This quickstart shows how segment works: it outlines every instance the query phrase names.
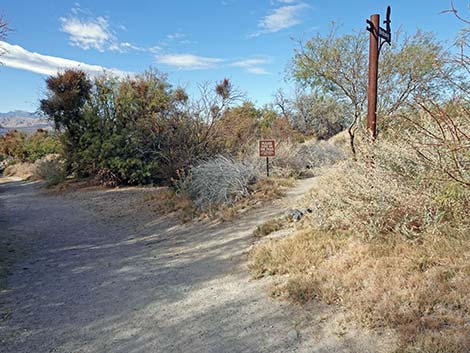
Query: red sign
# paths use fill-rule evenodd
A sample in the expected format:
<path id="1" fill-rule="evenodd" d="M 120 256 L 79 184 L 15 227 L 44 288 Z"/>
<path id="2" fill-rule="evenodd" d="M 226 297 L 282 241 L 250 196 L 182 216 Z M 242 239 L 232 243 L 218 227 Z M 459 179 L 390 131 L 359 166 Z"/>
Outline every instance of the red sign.
<path id="1" fill-rule="evenodd" d="M 262 157 L 274 157 L 275 155 L 275 140 L 260 140 L 259 143 L 259 156 Z"/>

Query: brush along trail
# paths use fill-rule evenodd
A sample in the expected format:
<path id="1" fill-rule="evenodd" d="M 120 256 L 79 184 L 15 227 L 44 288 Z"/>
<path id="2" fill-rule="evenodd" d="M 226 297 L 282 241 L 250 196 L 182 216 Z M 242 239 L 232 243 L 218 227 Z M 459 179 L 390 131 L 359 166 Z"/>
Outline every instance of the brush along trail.
<path id="1" fill-rule="evenodd" d="M 302 307 L 294 306 L 284 301 L 269 299 L 267 280 L 253 281 L 247 267 L 247 251 L 254 242 L 253 231 L 258 225 L 289 208 L 313 186 L 315 179 L 300 180 L 282 199 L 251 210 L 232 221 L 219 224 L 210 224 L 202 222 L 181 224 L 173 217 L 158 217 L 137 205 L 149 188 L 100 189 L 54 194 L 41 189 L 39 184 L 10 180 L 0 184 L 0 236 L 7 231 L 24 244 L 27 255 L 17 261 L 8 280 L 8 288 L 0 293 L 0 352 L 17 353 L 61 352 L 66 353 L 215 352 L 386 352 L 385 338 L 360 329 L 345 326 L 337 309 L 318 304 Z"/>

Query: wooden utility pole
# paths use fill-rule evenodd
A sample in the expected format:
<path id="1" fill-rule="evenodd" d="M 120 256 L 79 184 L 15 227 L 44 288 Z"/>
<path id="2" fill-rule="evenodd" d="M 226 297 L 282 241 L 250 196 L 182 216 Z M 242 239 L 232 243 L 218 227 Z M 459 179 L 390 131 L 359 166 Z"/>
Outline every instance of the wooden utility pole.
<path id="1" fill-rule="evenodd" d="M 369 63 L 368 95 L 368 105 L 367 128 L 374 140 L 377 135 L 377 110 L 378 88 L 378 75 L 379 53 L 379 44 L 378 29 L 380 26 L 380 14 L 375 14 L 370 17 L 370 23 L 371 27 L 370 34 Z"/>
<path id="2" fill-rule="evenodd" d="M 370 20 L 366 20 L 368 25 L 367 29 L 370 33 L 369 64 L 368 93 L 368 103 L 367 128 L 374 140 L 377 136 L 377 111 L 378 89 L 378 76 L 379 56 L 382 45 L 385 43 L 391 44 L 391 29 L 390 22 L 391 9 L 388 5 L 385 22 L 387 28 L 380 27 L 380 15 L 378 14 L 371 15 Z"/>

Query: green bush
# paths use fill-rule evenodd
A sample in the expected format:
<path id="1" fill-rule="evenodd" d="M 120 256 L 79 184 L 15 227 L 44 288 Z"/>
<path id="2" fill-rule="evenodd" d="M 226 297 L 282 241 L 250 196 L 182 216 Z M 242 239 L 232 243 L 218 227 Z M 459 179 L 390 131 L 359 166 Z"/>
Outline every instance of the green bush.
<path id="1" fill-rule="evenodd" d="M 26 133 L 14 130 L 9 132 L 4 136 L 0 137 L 0 155 L 4 158 L 10 158 L 22 162 L 29 162 L 33 163 L 38 160 L 50 154 L 56 154 L 61 152 L 61 145 L 58 136 L 40 129 L 32 135 L 27 135 Z"/>
<path id="2" fill-rule="evenodd" d="M 188 97 L 182 89 L 173 89 L 164 76 L 154 71 L 147 72 L 139 76 L 120 79 L 103 75 L 92 82 L 82 71 L 70 70 L 47 79 L 48 96 L 40 102 L 42 111 L 54 121 L 57 129 L 63 131 L 62 139 L 67 172 L 72 173 L 80 177 L 93 177 L 104 183 L 111 185 L 124 184 L 146 184 L 151 183 L 166 184 L 178 176 L 178 171 L 188 169 L 195 161 L 215 154 L 218 150 L 218 145 L 213 136 L 213 121 L 222 113 L 230 94 L 231 86 L 228 79 L 219 84 L 219 93 L 208 111 L 199 111 L 192 109 L 188 102 Z"/>

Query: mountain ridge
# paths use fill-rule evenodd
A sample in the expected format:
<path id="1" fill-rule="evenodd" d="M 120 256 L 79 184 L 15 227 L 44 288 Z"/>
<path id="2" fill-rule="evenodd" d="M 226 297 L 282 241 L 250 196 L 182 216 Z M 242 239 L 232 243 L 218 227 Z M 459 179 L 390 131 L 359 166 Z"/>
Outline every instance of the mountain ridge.
<path id="1" fill-rule="evenodd" d="M 39 113 L 35 112 L 31 112 L 23 110 L 15 110 L 11 111 L 5 112 L 0 112 L 0 118 L 10 118 L 14 117 L 31 118 L 35 118 L 40 119 L 42 118 Z"/>

